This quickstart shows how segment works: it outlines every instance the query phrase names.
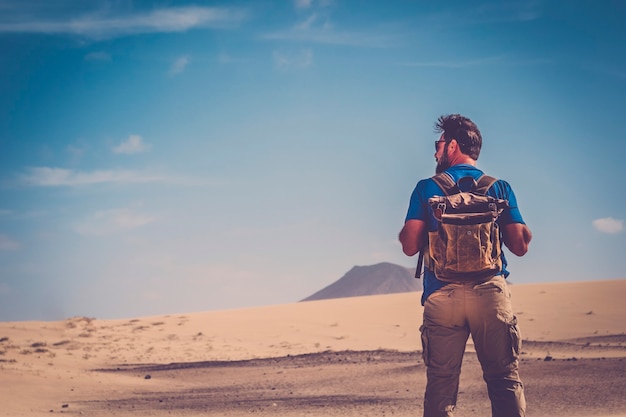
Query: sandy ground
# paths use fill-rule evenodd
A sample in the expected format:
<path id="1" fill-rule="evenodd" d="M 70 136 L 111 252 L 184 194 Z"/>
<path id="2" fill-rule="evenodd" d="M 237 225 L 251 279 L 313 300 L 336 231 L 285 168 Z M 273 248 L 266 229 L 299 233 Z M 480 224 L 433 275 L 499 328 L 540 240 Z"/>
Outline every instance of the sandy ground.
<path id="1" fill-rule="evenodd" d="M 39 416 L 54 413 L 91 416 L 411 416 L 421 415 L 426 370 L 420 356 L 419 326 L 421 322 L 420 293 L 401 294 L 320 301 L 247 309 L 110 320 L 76 317 L 57 322 L 0 322 L 0 416 Z M 626 280 L 595 282 L 511 285 L 514 307 L 524 338 L 521 371 L 526 387 L 529 416 L 626 416 Z M 470 339 L 463 369 L 457 416 L 490 416 L 489 403 Z"/>

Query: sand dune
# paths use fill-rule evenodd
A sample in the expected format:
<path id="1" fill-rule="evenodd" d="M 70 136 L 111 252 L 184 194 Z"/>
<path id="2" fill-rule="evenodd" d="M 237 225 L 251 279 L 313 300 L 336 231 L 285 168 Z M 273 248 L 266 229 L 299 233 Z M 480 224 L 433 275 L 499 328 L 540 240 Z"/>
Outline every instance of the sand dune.
<path id="1" fill-rule="evenodd" d="M 110 320 L 76 317 L 58 322 L 0 322 L 0 416 L 34 416 L 58 412 L 88 415 L 245 415 L 269 413 L 284 415 L 378 415 L 392 411 L 397 415 L 418 415 L 425 372 L 419 354 L 420 292 L 317 301 L 247 309 Z M 535 408 L 533 415 L 625 415 L 626 307 L 624 303 L 626 280 L 612 281 L 511 285 L 515 309 L 524 338 L 522 374 L 526 368 L 535 379 L 526 382 L 529 389 L 529 411 L 533 405 L 532 390 L 555 372 L 539 377 L 549 358 L 551 365 L 571 374 L 568 381 L 583 392 L 585 384 L 597 377 L 598 383 L 619 381 L 602 390 L 606 399 L 596 395 L 573 409 L 566 393 L 557 398 L 545 398 L 545 391 L 534 393 L 551 407 Z M 460 403 L 459 415 L 483 415 L 488 406 L 482 389 L 478 365 L 469 353 L 464 374 L 477 376 L 467 379 L 465 410 Z M 267 391 L 256 389 L 262 385 L 263 373 L 281 377 L 275 384 L 292 387 Z M 376 389 L 395 393 L 365 401 Z M 279 400 L 271 396 L 284 391 L 293 393 Z M 258 385 L 241 388 L 255 380 Z M 302 394 L 294 399 L 294 389 Z M 367 377 L 374 370 L 377 378 Z"/>

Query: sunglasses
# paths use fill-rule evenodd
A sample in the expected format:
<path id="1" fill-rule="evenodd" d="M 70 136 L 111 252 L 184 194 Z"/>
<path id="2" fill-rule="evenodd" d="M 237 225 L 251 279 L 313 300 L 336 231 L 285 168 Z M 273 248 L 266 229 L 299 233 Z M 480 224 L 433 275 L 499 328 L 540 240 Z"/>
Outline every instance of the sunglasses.
<path id="1" fill-rule="evenodd" d="M 438 151 L 439 149 L 439 144 L 444 144 L 447 142 L 444 140 L 438 140 L 434 142 L 435 144 L 435 150 Z"/>

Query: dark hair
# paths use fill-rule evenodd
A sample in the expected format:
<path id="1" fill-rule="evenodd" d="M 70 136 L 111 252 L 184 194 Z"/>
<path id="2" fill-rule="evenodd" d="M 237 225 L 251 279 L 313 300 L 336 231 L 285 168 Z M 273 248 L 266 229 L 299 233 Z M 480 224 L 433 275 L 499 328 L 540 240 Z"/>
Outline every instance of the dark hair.
<path id="1" fill-rule="evenodd" d="M 445 141 L 448 142 L 453 139 L 456 139 L 462 153 L 467 155 L 472 159 L 477 160 L 479 156 L 482 144 L 482 137 L 477 125 L 468 118 L 458 114 L 440 116 L 435 125 L 435 131 L 443 134 Z"/>

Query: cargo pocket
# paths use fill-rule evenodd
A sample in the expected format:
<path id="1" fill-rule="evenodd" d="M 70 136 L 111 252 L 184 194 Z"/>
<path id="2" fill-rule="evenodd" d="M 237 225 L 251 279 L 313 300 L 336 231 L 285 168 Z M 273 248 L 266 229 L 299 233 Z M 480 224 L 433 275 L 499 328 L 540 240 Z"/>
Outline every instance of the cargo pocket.
<path id="1" fill-rule="evenodd" d="M 509 326 L 509 332 L 511 344 L 511 352 L 513 360 L 517 360 L 520 355 L 522 342 L 521 333 L 518 325 L 516 316 L 513 317 L 508 324 Z"/>
<path id="2" fill-rule="evenodd" d="M 422 357 L 425 365 L 429 367 L 430 361 L 430 351 L 429 349 L 430 347 L 428 335 L 428 329 L 426 326 L 422 325 L 420 328 L 421 335 L 422 349 Z"/>

